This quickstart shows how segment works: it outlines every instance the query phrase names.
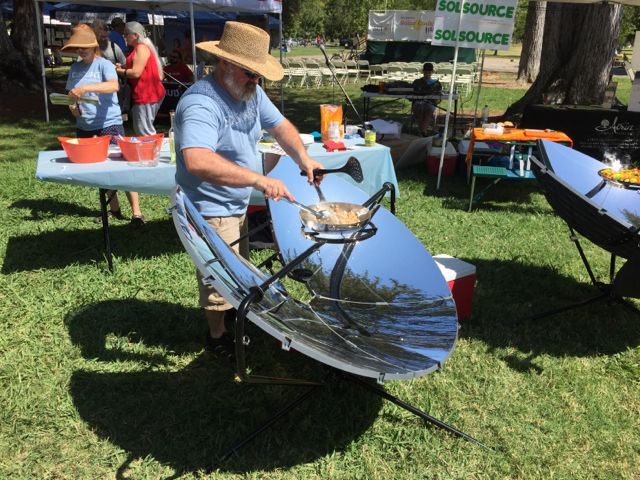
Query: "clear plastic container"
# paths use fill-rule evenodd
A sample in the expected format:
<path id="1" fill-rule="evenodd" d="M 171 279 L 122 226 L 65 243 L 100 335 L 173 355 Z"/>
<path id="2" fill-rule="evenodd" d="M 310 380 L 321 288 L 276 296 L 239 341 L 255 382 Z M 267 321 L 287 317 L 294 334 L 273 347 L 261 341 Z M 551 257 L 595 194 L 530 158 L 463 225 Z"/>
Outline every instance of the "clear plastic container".
<path id="1" fill-rule="evenodd" d="M 330 122 L 329 124 L 328 135 L 328 140 L 336 142 L 340 140 L 340 127 L 338 123 L 339 122 Z"/>
<path id="2" fill-rule="evenodd" d="M 137 152 L 137 161 L 130 162 L 130 165 L 142 167 L 154 167 L 158 165 L 159 157 L 161 146 L 160 142 L 139 142 L 135 144 Z"/>
<path id="3" fill-rule="evenodd" d="M 489 108 L 486 104 L 482 110 L 482 124 L 484 124 L 488 123 L 489 115 Z"/>

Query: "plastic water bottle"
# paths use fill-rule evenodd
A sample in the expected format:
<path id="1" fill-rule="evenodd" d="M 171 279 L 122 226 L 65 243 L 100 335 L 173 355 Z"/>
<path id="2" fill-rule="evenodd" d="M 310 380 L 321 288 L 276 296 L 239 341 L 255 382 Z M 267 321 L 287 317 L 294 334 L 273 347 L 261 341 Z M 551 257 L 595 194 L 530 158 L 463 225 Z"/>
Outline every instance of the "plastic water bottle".
<path id="1" fill-rule="evenodd" d="M 170 117 L 170 128 L 168 132 L 169 143 L 170 155 L 170 164 L 176 164 L 176 156 L 174 138 L 174 127 L 175 111 L 171 110 L 169 113 Z"/>
<path id="2" fill-rule="evenodd" d="M 482 111 L 482 115 L 481 120 L 482 120 L 482 124 L 484 124 L 488 123 L 489 115 L 489 109 L 488 105 L 485 105 Z"/>

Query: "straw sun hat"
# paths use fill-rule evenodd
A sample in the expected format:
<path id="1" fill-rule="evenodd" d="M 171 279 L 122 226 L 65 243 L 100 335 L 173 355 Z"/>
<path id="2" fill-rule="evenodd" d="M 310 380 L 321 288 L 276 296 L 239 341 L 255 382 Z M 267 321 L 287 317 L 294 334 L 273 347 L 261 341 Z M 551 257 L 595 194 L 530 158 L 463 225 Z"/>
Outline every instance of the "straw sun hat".
<path id="1" fill-rule="evenodd" d="M 279 61 L 269 54 L 269 34 L 256 26 L 238 22 L 229 21 L 225 23 L 221 40 L 196 43 L 196 47 L 241 67 L 257 73 L 269 80 L 274 81 L 281 80 L 285 74 Z"/>
<path id="2" fill-rule="evenodd" d="M 67 49 L 82 48 L 95 48 L 99 46 L 94 32 L 87 24 L 79 24 L 78 26 L 72 29 L 72 34 L 68 41 L 64 45 L 61 49 L 63 51 Z"/>

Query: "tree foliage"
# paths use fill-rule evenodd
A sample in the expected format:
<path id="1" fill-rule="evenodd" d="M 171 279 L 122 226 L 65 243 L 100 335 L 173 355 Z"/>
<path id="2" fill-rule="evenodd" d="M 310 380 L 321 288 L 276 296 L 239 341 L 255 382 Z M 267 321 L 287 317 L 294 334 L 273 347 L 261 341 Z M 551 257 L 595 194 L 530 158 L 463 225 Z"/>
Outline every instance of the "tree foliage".
<path id="1" fill-rule="evenodd" d="M 349 37 L 355 33 L 364 36 L 367 30 L 369 10 L 435 10 L 435 0 L 318 0 L 311 2 L 301 0 L 288 0 L 283 3 L 283 28 L 285 37 L 310 37 L 318 35 L 328 38 L 339 38 L 343 36 Z"/>
<path id="2" fill-rule="evenodd" d="M 620 33 L 618 39 L 618 46 L 623 47 L 627 45 L 633 45 L 635 33 L 640 27 L 640 7 L 624 6 L 622 19 L 620 27 Z"/>
<path id="3" fill-rule="evenodd" d="M 527 14 L 530 2 L 527 0 L 518 0 L 516 11 L 516 14 L 514 22 L 514 29 L 512 38 L 514 42 L 522 42 L 524 38 L 525 34 L 525 29 L 527 18 Z"/>

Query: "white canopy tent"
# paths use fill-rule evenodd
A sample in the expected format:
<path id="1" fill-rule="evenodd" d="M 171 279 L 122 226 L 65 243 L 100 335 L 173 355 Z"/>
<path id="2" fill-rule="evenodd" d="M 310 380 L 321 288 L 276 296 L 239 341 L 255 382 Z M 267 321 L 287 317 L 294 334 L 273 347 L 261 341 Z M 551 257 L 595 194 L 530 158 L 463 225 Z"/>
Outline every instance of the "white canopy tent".
<path id="1" fill-rule="evenodd" d="M 90 5 L 128 9 L 147 9 L 153 12 L 160 10 L 177 11 L 189 11 L 190 17 L 191 38 L 195 39 L 195 28 L 193 12 L 196 10 L 256 13 L 278 13 L 280 17 L 280 34 L 282 38 L 282 0 L 155 0 L 151 1 L 147 0 L 73 0 L 74 4 Z M 49 121 L 43 43 L 43 28 L 38 0 L 34 0 L 36 11 L 38 41 L 40 46 L 41 70 L 46 122 Z M 192 42 L 192 54 L 194 61 L 196 57 L 195 42 Z"/>

